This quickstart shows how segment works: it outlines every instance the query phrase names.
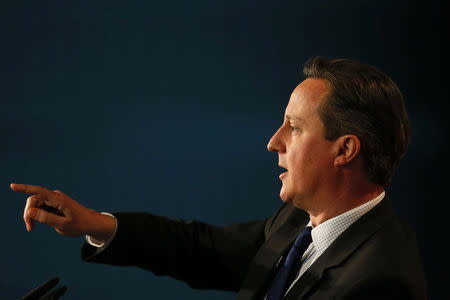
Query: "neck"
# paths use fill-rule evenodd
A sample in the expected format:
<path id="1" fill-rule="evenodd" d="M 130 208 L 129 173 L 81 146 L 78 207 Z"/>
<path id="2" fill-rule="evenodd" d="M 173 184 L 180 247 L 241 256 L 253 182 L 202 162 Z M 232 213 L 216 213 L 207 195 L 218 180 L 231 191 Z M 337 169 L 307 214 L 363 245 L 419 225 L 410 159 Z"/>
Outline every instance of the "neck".
<path id="1" fill-rule="evenodd" d="M 314 227 L 319 225 L 327 220 L 346 212 L 373 199 L 383 192 L 384 188 L 380 185 L 370 183 L 363 185 L 354 184 L 352 185 L 347 185 L 347 189 L 340 189 L 337 193 L 336 191 L 328 197 L 327 196 L 328 201 L 324 201 L 320 208 L 316 208 L 308 211 L 312 223 Z"/>

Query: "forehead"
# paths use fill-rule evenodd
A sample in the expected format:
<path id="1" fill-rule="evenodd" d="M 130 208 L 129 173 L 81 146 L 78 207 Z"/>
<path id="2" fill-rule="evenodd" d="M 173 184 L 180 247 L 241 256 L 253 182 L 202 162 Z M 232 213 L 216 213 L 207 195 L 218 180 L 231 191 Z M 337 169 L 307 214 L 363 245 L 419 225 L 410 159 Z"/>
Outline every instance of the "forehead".
<path id="1" fill-rule="evenodd" d="M 317 78 L 308 78 L 302 82 L 296 87 L 291 95 L 287 108 L 285 113 L 287 118 L 299 118 L 304 119 L 314 116 L 317 108 L 325 99 L 328 94 L 329 88 L 325 80 Z"/>

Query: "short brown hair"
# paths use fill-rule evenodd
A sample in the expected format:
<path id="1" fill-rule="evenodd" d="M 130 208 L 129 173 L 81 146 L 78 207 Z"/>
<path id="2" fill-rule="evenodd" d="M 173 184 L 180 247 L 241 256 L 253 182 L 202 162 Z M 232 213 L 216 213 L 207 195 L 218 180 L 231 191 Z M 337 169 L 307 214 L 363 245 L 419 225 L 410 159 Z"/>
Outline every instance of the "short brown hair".
<path id="1" fill-rule="evenodd" d="M 361 155 L 363 159 L 366 173 L 372 182 L 385 186 L 389 184 L 393 174 L 407 148 L 410 136 L 410 128 L 409 121 L 406 111 L 402 94 L 396 84 L 385 74 L 373 66 L 347 59 L 337 59 L 329 60 L 322 57 L 316 57 L 309 60 L 305 65 L 303 72 L 306 78 L 310 77 L 325 79 L 330 86 L 330 94 L 327 99 L 318 109 L 319 114 L 325 127 L 325 139 L 334 140 L 345 134 L 354 134 L 359 138 L 361 145 Z"/>

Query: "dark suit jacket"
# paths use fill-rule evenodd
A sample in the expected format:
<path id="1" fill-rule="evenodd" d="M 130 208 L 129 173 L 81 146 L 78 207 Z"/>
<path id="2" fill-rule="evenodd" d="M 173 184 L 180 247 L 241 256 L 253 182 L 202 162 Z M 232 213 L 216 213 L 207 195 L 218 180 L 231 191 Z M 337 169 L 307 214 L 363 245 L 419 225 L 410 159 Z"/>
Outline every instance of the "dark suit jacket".
<path id="1" fill-rule="evenodd" d="M 271 218 L 262 221 L 218 227 L 198 222 L 186 222 L 143 213 L 114 213 L 118 220 L 118 229 L 115 239 L 102 253 L 85 243 L 82 249 L 82 260 L 117 265 L 135 265 L 149 270 L 158 275 L 168 275 L 187 282 L 192 288 L 217 289 L 238 291 L 238 300 L 262 299 L 281 259 L 288 251 L 296 237 L 309 221 L 308 213 L 284 203 Z M 386 197 L 375 207 L 345 230 L 308 269 L 285 296 L 285 300 L 311 299 L 426 299 L 425 280 L 414 235 L 410 229 L 395 213 L 390 200 Z"/>

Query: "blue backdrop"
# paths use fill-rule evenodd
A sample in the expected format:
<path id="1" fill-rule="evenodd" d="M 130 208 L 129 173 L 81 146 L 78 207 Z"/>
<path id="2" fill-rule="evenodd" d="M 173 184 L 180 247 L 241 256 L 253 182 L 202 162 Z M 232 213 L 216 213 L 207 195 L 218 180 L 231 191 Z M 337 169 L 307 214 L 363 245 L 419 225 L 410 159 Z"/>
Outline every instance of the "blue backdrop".
<path id="1" fill-rule="evenodd" d="M 2 140 L 0 151 L 1 214 L 0 299 L 16 299 L 52 276 L 60 276 L 69 289 L 63 299 L 117 299 L 132 298 L 171 299 L 234 299 L 234 293 L 191 290 L 186 284 L 133 267 L 114 267 L 80 262 L 80 247 L 84 238 L 65 238 L 41 224 L 27 234 L 22 218 L 26 196 L 9 191 L 9 182 L 34 184 L 61 190 L 88 207 L 101 211 L 146 211 L 171 217 L 202 220 L 216 225 L 265 218 L 280 204 L 277 156 L 266 151 L 266 143 L 281 123 L 284 110 L 291 92 L 302 79 L 301 68 L 306 59 L 317 55 L 354 58 L 377 66 L 389 74 L 404 92 L 413 130 L 411 144 L 389 191 L 400 214 L 412 225 L 418 236 L 431 295 L 437 298 L 444 292 L 445 268 L 449 263 L 438 258 L 448 254 L 448 235 L 442 236 L 446 203 L 442 189 L 447 183 L 445 150 L 445 120 L 437 118 L 445 105 L 447 79 L 441 65 L 448 61 L 442 40 L 448 37 L 439 1 L 422 2 L 402 0 L 359 1 L 355 0 L 281 1 L 209 1 L 155 0 L 107 1 L 3 0 L 0 6 L 0 133 Z M 435 229 L 425 235 L 425 225 Z"/>

